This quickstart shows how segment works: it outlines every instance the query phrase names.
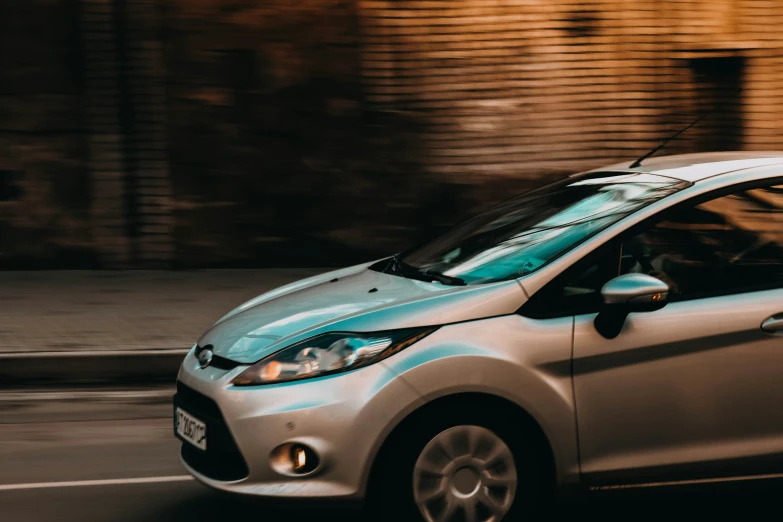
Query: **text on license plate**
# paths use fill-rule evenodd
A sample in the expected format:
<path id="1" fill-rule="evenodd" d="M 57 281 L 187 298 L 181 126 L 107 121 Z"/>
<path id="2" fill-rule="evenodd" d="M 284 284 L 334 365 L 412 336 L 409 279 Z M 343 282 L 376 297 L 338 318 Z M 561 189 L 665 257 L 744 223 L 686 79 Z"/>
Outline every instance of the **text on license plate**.
<path id="1" fill-rule="evenodd" d="M 205 451 L 207 446 L 206 431 L 206 425 L 201 421 L 177 406 L 175 413 L 176 433 L 186 441 Z"/>

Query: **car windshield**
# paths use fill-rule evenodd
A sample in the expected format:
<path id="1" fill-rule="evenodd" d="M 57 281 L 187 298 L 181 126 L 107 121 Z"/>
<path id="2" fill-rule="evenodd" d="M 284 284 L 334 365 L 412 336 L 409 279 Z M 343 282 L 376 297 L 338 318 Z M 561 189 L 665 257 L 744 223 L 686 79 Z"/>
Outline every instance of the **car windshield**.
<path id="1" fill-rule="evenodd" d="M 632 213 L 689 185 L 687 182 L 651 174 L 639 173 L 623 174 L 603 172 L 568 178 L 532 191 L 504 203 L 453 228 L 443 235 L 395 258 L 398 273 L 404 276 L 422 278 L 449 284 L 479 284 L 521 277 L 533 272 L 552 261 L 582 242 Z"/>

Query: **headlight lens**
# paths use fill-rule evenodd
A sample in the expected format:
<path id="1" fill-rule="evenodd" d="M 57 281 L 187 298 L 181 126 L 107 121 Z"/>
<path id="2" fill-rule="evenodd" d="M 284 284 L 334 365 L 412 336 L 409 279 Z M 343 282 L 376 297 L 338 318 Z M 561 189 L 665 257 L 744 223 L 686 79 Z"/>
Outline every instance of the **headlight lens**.
<path id="1" fill-rule="evenodd" d="M 348 371 L 377 362 L 399 351 L 425 337 L 438 328 L 429 327 L 374 333 L 329 333 L 316 336 L 283 349 L 250 366 L 233 380 L 232 384 L 239 386 L 259 385 L 286 382 Z"/>

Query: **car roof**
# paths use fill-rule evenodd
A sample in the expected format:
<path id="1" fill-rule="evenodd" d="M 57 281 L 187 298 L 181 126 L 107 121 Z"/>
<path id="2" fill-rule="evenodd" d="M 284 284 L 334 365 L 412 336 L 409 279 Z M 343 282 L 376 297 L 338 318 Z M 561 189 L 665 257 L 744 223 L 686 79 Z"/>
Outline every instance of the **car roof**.
<path id="1" fill-rule="evenodd" d="M 650 173 L 695 183 L 708 178 L 741 170 L 779 164 L 783 164 L 783 152 L 712 152 L 675 155 L 645 159 L 642 165 L 632 169 L 628 167 L 632 161 L 617 164 L 592 171 L 618 171 L 623 172 Z"/>

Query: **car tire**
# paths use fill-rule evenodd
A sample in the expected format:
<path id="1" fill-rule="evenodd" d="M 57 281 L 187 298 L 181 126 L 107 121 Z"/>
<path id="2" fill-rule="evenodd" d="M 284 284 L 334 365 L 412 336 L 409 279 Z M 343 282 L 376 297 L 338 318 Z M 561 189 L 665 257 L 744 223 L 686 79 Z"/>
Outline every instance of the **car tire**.
<path id="1" fill-rule="evenodd" d="M 464 509 L 474 509 L 476 521 L 517 520 L 523 509 L 526 517 L 538 511 L 548 498 L 551 491 L 551 464 L 547 462 L 540 443 L 530 432 L 529 426 L 491 411 L 464 412 L 453 407 L 434 415 L 420 415 L 392 435 L 379 456 L 371 478 L 365 507 L 367 520 L 440 522 L 452 503 L 458 504 L 452 520 L 469 520 Z M 501 461 L 490 462 L 482 471 L 481 464 L 474 468 L 471 460 L 463 467 L 465 457 L 456 453 L 470 454 L 475 451 L 477 457 L 491 457 L 490 450 L 503 454 L 503 462 L 513 462 L 514 473 L 503 472 Z M 432 453 L 445 444 L 451 444 L 452 459 L 433 460 Z M 506 480 L 513 474 L 515 478 L 514 490 L 509 492 L 510 487 L 494 482 L 489 486 L 482 481 L 501 477 Z M 434 491 L 445 499 L 432 498 L 421 510 L 416 501 L 426 499 Z M 458 442 L 474 439 L 473 449 L 468 449 L 469 442 L 460 450 Z M 438 469 L 431 477 L 427 475 L 433 462 Z M 494 503 L 495 511 L 489 507 Z"/>

